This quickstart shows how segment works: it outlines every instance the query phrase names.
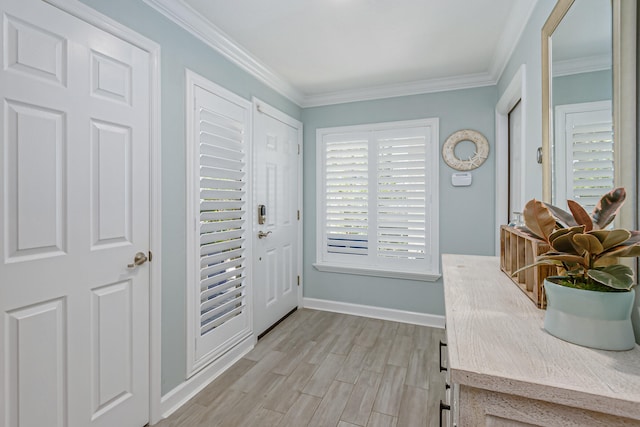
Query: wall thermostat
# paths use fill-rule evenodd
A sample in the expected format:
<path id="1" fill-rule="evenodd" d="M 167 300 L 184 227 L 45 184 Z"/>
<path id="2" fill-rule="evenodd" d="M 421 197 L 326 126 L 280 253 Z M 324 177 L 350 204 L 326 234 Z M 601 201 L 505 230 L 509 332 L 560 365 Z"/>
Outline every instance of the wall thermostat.
<path id="1" fill-rule="evenodd" d="M 456 173 L 452 174 L 452 185 L 456 187 L 463 186 L 470 186 L 472 182 L 472 174 L 469 172 L 465 172 L 461 173 Z"/>

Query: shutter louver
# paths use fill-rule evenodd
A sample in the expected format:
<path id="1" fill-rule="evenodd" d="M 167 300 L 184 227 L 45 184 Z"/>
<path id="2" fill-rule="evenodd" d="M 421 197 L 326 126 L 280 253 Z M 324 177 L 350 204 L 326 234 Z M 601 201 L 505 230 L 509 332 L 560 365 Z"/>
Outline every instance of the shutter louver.
<path id="1" fill-rule="evenodd" d="M 325 202 L 326 210 L 326 249 L 328 253 L 359 255 L 368 255 L 368 196 L 368 138 L 351 138 L 345 139 L 337 139 L 326 143 L 326 192 L 326 198 Z"/>
<path id="2" fill-rule="evenodd" d="M 417 260 L 425 258 L 426 238 L 426 195 L 425 191 L 426 167 L 426 147 L 424 135 L 398 137 L 378 139 L 377 186 L 377 257 Z"/>
<path id="3" fill-rule="evenodd" d="M 245 253 L 245 218 L 246 206 L 245 183 L 246 165 L 244 141 L 244 124 L 201 107 L 199 113 L 200 218 L 199 223 L 200 245 L 200 334 L 201 338 L 220 328 L 245 311 L 246 307 L 246 286 L 244 272 L 246 264 Z"/>
<path id="4" fill-rule="evenodd" d="M 611 122 L 574 125 L 572 132 L 572 139 L 571 166 L 573 170 L 573 180 L 571 184 L 573 193 L 572 198 L 579 203 L 589 212 L 593 209 L 602 195 L 612 189 L 614 185 L 613 131 Z"/>

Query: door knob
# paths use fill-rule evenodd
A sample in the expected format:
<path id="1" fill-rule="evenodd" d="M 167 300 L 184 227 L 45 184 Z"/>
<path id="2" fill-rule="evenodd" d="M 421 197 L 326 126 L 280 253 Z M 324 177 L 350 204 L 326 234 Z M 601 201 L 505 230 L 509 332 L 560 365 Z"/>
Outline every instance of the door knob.
<path id="1" fill-rule="evenodd" d="M 132 264 L 128 264 L 127 267 L 130 268 L 134 268 L 137 266 L 144 264 L 148 259 L 146 255 L 142 252 L 138 252 L 135 256 L 134 259 L 134 263 Z"/>
<path id="2" fill-rule="evenodd" d="M 261 239 L 266 237 L 273 232 L 269 231 L 265 233 L 263 231 L 259 231 L 258 236 L 259 239 Z"/>

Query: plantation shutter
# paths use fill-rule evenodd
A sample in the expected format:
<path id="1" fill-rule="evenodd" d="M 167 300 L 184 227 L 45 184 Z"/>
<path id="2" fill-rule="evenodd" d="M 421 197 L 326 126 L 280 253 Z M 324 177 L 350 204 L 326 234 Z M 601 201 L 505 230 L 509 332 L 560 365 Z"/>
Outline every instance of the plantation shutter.
<path id="1" fill-rule="evenodd" d="M 247 302 L 247 221 L 247 158 L 248 110 L 201 88 L 196 89 L 196 108 L 199 180 L 199 214 L 197 230 L 199 235 L 198 284 L 198 330 L 196 336 L 196 358 L 218 354 L 250 333 L 249 316 Z"/>
<path id="2" fill-rule="evenodd" d="M 377 129 L 366 130 L 367 125 L 319 130 L 320 185 L 323 202 L 319 218 L 320 262 L 313 265 L 320 268 L 356 269 L 373 273 L 391 272 L 399 277 L 416 277 L 437 272 L 437 213 L 432 201 L 437 190 L 437 145 L 437 118 L 417 121 L 379 124 Z"/>
<path id="3" fill-rule="evenodd" d="M 602 194 L 611 190 L 614 186 L 613 130 L 611 121 L 583 124 L 574 124 L 571 129 L 571 138 L 570 151 L 568 155 L 574 178 L 568 183 L 572 186 L 568 190 L 568 198 L 576 200 L 589 212 L 594 208 Z"/>
<path id="4" fill-rule="evenodd" d="M 413 260 L 425 259 L 427 244 L 426 228 L 427 216 L 426 207 L 427 199 L 426 186 L 427 172 L 426 168 L 427 144 L 424 128 L 415 128 L 389 132 L 378 132 L 376 136 L 378 157 L 377 170 L 377 256 L 384 259 Z"/>
<path id="5" fill-rule="evenodd" d="M 368 256 L 369 242 L 368 217 L 369 204 L 368 135 L 364 134 L 329 135 L 325 141 L 325 203 L 326 251 L 331 254 L 338 254 L 358 256 Z"/>

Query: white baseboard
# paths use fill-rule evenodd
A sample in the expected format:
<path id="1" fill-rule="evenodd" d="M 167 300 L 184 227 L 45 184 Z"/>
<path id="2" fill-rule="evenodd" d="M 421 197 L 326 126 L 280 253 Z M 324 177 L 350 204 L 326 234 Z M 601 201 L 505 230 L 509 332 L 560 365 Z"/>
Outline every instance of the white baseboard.
<path id="1" fill-rule="evenodd" d="M 255 337 L 251 335 L 237 345 L 232 349 L 190 378 L 173 389 L 162 397 L 160 406 L 162 418 L 166 418 L 169 416 L 209 384 L 250 351 L 254 347 L 255 341 Z"/>
<path id="2" fill-rule="evenodd" d="M 444 328 L 445 324 L 445 317 L 440 315 L 436 315 L 371 306 L 348 303 L 310 298 L 303 298 L 303 307 L 307 308 L 340 313 L 379 319 L 439 328 Z"/>

